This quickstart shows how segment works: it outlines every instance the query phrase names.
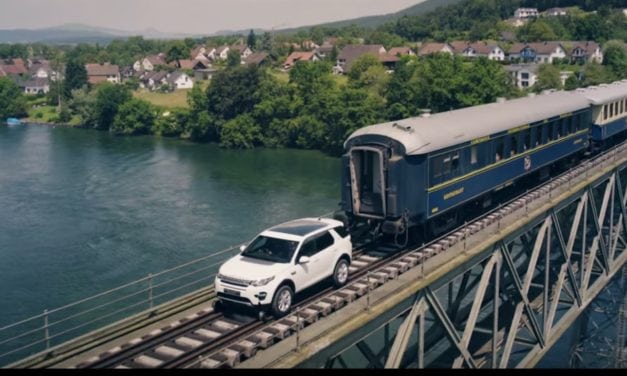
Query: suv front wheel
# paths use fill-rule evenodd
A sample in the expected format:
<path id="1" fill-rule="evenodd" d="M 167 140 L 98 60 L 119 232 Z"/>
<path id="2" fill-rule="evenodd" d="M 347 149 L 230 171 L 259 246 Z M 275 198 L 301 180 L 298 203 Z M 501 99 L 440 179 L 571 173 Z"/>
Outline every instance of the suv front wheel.
<path id="1" fill-rule="evenodd" d="M 341 287 L 347 283 L 348 277 L 349 265 L 346 259 L 340 259 L 337 263 L 334 269 L 333 276 L 333 284 L 337 287 Z"/>
<path id="2" fill-rule="evenodd" d="M 279 287 L 274 295 L 271 307 L 273 315 L 277 317 L 281 317 L 286 315 L 290 311 L 292 303 L 294 296 L 292 289 L 287 285 L 283 285 Z"/>

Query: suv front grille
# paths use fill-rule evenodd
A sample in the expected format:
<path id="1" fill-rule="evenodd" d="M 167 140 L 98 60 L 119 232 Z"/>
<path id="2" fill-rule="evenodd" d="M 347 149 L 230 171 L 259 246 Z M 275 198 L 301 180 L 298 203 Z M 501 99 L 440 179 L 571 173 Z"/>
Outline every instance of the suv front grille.
<path id="1" fill-rule="evenodd" d="M 219 278 L 221 282 L 236 286 L 245 287 L 247 287 L 250 283 L 249 281 L 232 277 L 221 275 L 220 274 Z"/>

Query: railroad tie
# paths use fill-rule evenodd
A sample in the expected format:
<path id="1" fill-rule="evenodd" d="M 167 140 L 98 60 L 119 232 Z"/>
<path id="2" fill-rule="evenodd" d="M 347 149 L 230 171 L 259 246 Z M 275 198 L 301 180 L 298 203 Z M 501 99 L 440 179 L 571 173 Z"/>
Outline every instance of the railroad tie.
<path id="1" fill-rule="evenodd" d="M 218 332 L 210 330 L 203 328 L 202 328 L 195 330 L 193 333 L 203 338 L 208 340 L 212 340 L 221 336 L 222 334 Z"/>
<path id="2" fill-rule="evenodd" d="M 204 344 L 200 341 L 187 337 L 179 337 L 181 338 L 177 338 L 174 342 L 178 345 L 186 348 L 193 349 L 198 347 Z"/>
<path id="3" fill-rule="evenodd" d="M 280 339 L 283 339 L 289 336 L 289 331 L 290 327 L 287 325 L 282 324 L 278 323 L 274 323 L 269 327 L 264 330 L 274 333 L 275 336 Z"/>
<path id="4" fill-rule="evenodd" d="M 389 276 L 391 279 L 395 279 L 398 277 L 399 273 L 399 269 L 395 267 L 389 266 L 387 266 L 382 269 L 389 275 Z"/>
<path id="5" fill-rule="evenodd" d="M 237 328 L 239 326 L 238 325 L 230 323 L 226 321 L 221 320 L 217 320 L 210 325 L 221 331 L 230 331 Z"/>
<path id="6" fill-rule="evenodd" d="M 205 359 L 200 362 L 200 368 L 208 368 L 212 369 L 217 368 L 223 363 L 210 357 Z"/>
<path id="7" fill-rule="evenodd" d="M 184 351 L 165 345 L 156 348 L 155 351 L 156 354 L 169 358 L 174 358 L 179 356 L 183 354 L 185 352 Z"/>
<path id="8" fill-rule="evenodd" d="M 247 339 L 252 342 L 256 342 L 259 347 L 263 349 L 265 349 L 269 347 L 273 342 L 274 334 L 265 331 L 261 331 L 256 333 L 252 336 Z"/>
<path id="9" fill-rule="evenodd" d="M 349 288 L 345 288 L 341 290 L 336 292 L 336 295 L 339 295 L 342 300 L 343 301 L 349 303 L 355 300 L 357 293 Z"/>
<path id="10" fill-rule="evenodd" d="M 320 315 L 325 316 L 326 316 L 332 312 L 333 308 L 332 304 L 323 301 L 319 301 L 310 306 L 317 310 L 318 310 Z"/>
<path id="11" fill-rule="evenodd" d="M 150 368 L 155 368 L 163 364 L 162 360 L 145 355 L 141 355 L 133 360 L 135 363 L 143 367 Z"/>
<path id="12" fill-rule="evenodd" d="M 226 349 L 221 350 L 218 354 L 226 357 L 226 363 L 230 365 L 231 367 L 235 367 L 238 363 L 239 365 L 241 353 L 233 349 L 229 348 L 224 348 Z"/>
<path id="13" fill-rule="evenodd" d="M 256 352 L 257 347 L 257 343 L 252 341 L 247 340 L 243 340 L 238 342 L 232 346 L 235 349 L 239 351 L 243 354 L 248 358 L 250 358 L 254 356 Z"/>
<path id="14" fill-rule="evenodd" d="M 372 256 L 367 255 L 363 255 L 358 258 L 359 261 L 364 261 L 368 263 L 376 262 L 380 259 Z"/>

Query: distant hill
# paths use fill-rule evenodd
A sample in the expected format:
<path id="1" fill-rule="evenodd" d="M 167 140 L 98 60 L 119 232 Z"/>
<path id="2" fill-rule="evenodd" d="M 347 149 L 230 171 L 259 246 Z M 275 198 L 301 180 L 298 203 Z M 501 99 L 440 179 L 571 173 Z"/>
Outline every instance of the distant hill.
<path id="1" fill-rule="evenodd" d="M 383 15 L 373 16 L 369 16 L 320 24 L 280 30 L 283 33 L 290 33 L 305 29 L 307 30 L 313 26 L 333 28 L 339 28 L 352 25 L 368 28 L 374 28 L 406 15 L 411 16 L 418 16 L 429 12 L 439 7 L 460 3 L 463 0 L 426 0 L 417 4 L 397 12 Z"/>
<path id="2" fill-rule="evenodd" d="M 52 44 L 75 43 L 107 43 L 115 39 L 124 39 L 130 36 L 141 35 L 145 38 L 150 39 L 179 39 L 187 37 L 194 37 L 194 35 L 177 33 L 166 33 L 153 29 L 133 31 L 126 31 L 107 28 L 96 27 L 80 24 L 63 24 L 65 25 L 39 29 L 0 29 L 0 43 L 28 43 L 39 42 Z"/>

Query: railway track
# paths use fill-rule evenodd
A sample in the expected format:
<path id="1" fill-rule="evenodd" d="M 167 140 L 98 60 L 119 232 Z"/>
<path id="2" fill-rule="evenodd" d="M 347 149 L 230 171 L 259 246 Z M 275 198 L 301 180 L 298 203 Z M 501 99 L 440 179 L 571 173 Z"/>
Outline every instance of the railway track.
<path id="1" fill-rule="evenodd" d="M 211 308 L 200 311 L 181 320 L 175 321 L 142 337 L 136 338 L 123 345 L 111 349 L 78 365 L 78 368 L 214 368 L 234 367 L 243 360 L 254 356 L 258 349 L 265 349 L 357 299 L 370 291 L 460 242 L 539 198 L 550 194 L 553 190 L 590 171 L 604 161 L 617 155 L 624 159 L 627 149 L 627 144 L 623 143 L 610 151 L 586 161 L 526 193 L 514 198 L 495 209 L 478 217 L 472 222 L 459 227 L 416 249 L 408 248 L 402 249 L 376 244 L 355 250 L 349 272 L 351 277 L 346 285 L 340 289 L 327 287 L 307 298 L 296 302 L 295 307 L 290 314 L 282 318 L 265 322 L 243 315 L 226 315 Z"/>

